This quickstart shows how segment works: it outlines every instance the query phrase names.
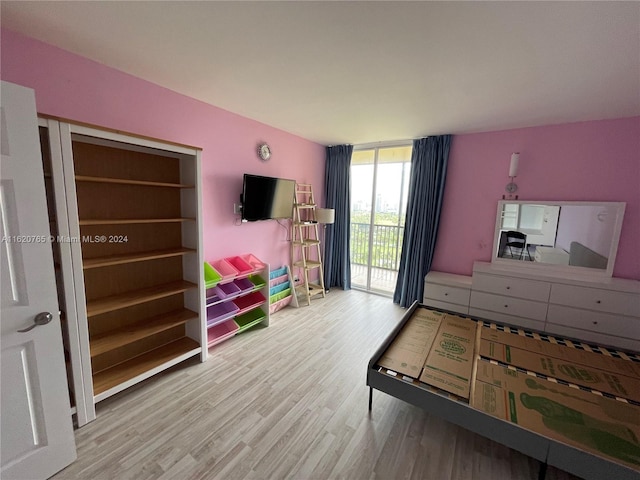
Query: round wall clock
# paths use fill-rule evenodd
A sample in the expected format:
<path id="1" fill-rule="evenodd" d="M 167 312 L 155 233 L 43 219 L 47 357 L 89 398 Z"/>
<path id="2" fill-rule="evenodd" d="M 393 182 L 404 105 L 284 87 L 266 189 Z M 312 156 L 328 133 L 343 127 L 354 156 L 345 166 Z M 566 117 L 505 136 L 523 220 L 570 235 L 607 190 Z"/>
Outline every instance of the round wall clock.
<path id="1" fill-rule="evenodd" d="M 265 143 L 259 145 L 258 150 L 258 154 L 260 158 L 264 161 L 267 161 L 271 156 L 271 151 L 269 145 Z"/>

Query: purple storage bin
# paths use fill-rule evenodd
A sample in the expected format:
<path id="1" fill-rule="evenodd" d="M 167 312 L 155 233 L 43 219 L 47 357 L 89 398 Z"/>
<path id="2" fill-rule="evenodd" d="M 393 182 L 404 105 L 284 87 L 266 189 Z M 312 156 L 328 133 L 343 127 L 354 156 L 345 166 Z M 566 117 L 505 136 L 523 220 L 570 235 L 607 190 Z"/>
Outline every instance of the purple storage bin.
<path id="1" fill-rule="evenodd" d="M 221 281 L 228 281 L 238 276 L 239 273 L 237 269 L 224 259 L 222 259 L 210 263 L 213 268 L 219 273 L 221 277 Z"/>
<path id="2" fill-rule="evenodd" d="M 217 286 L 213 289 L 216 295 L 221 299 L 225 299 L 236 296 L 240 293 L 240 289 L 235 283 L 231 282 L 232 283 L 221 284 Z"/>
<path id="3" fill-rule="evenodd" d="M 227 302 L 207 307 L 207 327 L 211 327 L 231 318 L 240 310 L 233 302 Z"/>
<path id="4" fill-rule="evenodd" d="M 240 289 L 240 293 L 246 293 L 251 291 L 255 288 L 255 284 L 253 284 L 250 280 L 246 278 L 241 278 L 243 279 L 236 279 L 233 283 Z"/>
<path id="5" fill-rule="evenodd" d="M 204 293 L 204 298 L 208 299 L 207 300 L 207 305 L 211 305 L 212 303 L 216 303 L 220 301 L 221 299 L 216 291 L 216 287 L 211 287 L 213 288 L 207 288 Z"/>
<path id="6" fill-rule="evenodd" d="M 222 300 L 216 293 L 213 289 L 208 289 L 205 296 L 206 300 L 206 305 L 209 306 L 221 302 Z"/>

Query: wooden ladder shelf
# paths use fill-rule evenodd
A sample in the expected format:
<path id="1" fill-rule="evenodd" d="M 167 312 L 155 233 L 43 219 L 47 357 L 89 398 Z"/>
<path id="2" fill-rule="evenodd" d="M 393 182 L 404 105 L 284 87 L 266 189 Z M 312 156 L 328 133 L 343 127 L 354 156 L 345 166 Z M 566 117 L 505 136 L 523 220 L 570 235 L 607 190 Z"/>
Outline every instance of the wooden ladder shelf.
<path id="1" fill-rule="evenodd" d="M 317 220 L 316 215 L 316 205 L 311 184 L 296 184 L 291 241 L 291 250 L 292 272 L 300 272 L 303 282 L 295 287 L 295 292 L 299 302 L 305 298 L 308 306 L 313 296 L 321 294 L 325 298 L 325 290 L 323 274 L 323 269 Z M 318 279 L 316 284 L 309 281 L 310 271 L 318 269 Z"/>

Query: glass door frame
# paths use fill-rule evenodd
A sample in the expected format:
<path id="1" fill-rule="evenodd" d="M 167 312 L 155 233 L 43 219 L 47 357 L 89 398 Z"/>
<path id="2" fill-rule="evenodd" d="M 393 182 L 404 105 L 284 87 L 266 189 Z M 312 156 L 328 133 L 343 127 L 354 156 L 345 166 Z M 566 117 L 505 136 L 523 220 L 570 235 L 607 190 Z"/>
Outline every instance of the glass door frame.
<path id="1" fill-rule="evenodd" d="M 366 144 L 354 145 L 353 152 L 370 150 L 374 150 L 373 169 L 373 174 L 371 190 L 371 205 L 369 222 L 367 262 L 366 284 L 363 286 L 355 284 L 354 288 L 364 290 L 368 292 L 389 296 L 394 294 L 390 292 L 376 288 L 372 288 L 371 283 L 373 251 L 373 243 L 375 232 L 377 184 L 379 160 L 379 150 L 397 147 L 413 147 L 413 141 L 409 140 L 403 140 L 391 142 L 378 142 L 370 144 Z M 403 197 L 404 193 L 408 188 L 404 181 L 406 164 L 411 164 L 410 160 L 407 162 L 403 162 L 401 178 L 402 182 L 400 187 L 399 216 L 397 228 L 400 228 L 403 218 Z M 398 245 L 396 254 L 399 255 L 402 245 Z M 397 236 L 399 241 L 400 235 Z"/>

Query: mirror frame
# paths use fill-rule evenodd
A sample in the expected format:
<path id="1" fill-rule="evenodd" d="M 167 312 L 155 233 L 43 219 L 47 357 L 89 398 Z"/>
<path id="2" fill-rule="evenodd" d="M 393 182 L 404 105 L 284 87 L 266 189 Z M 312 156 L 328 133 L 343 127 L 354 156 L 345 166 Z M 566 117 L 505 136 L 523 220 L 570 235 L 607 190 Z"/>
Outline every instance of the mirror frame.
<path id="1" fill-rule="evenodd" d="M 523 273 L 569 277 L 608 279 L 612 277 L 616 258 L 626 203 L 622 202 L 569 201 L 552 201 L 542 200 L 534 201 L 512 200 L 498 200 L 491 262 L 494 266 L 511 270 L 516 270 Z M 616 215 L 606 269 L 601 269 L 568 265 L 560 265 L 532 262 L 524 262 L 498 257 L 498 246 L 500 238 L 501 214 L 504 204 L 538 205 L 579 206 L 606 207 L 615 210 Z"/>

